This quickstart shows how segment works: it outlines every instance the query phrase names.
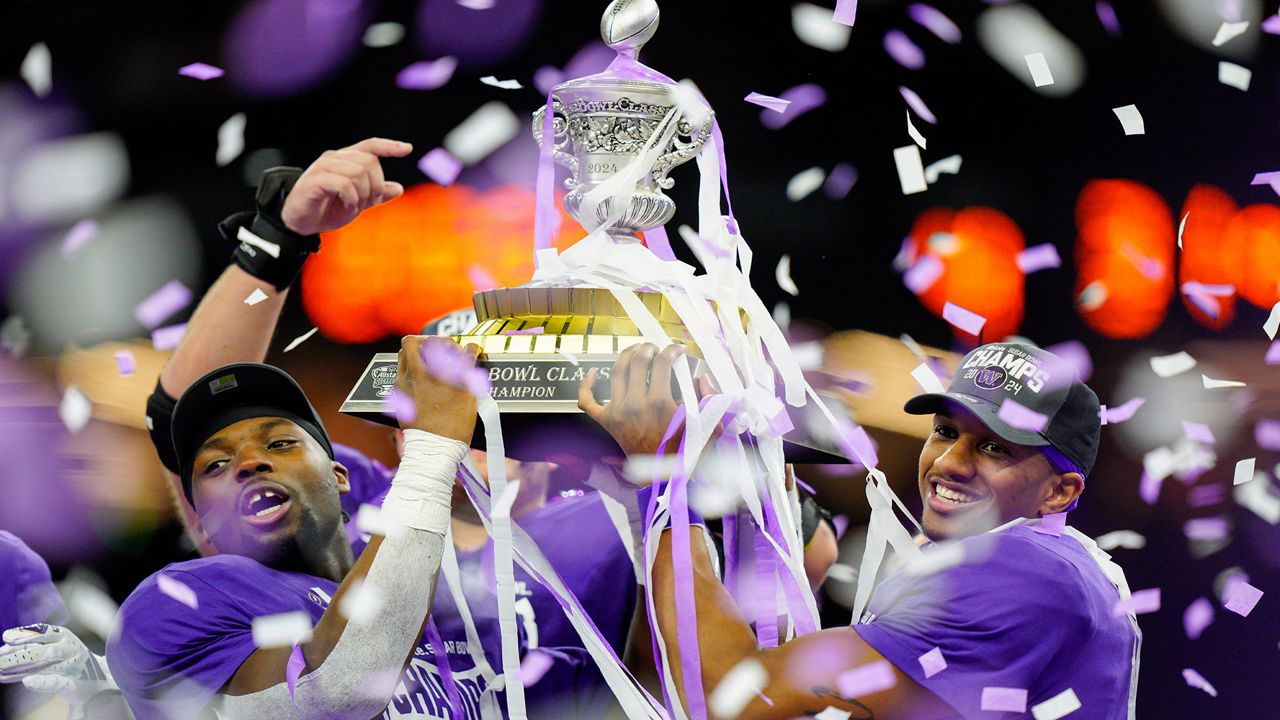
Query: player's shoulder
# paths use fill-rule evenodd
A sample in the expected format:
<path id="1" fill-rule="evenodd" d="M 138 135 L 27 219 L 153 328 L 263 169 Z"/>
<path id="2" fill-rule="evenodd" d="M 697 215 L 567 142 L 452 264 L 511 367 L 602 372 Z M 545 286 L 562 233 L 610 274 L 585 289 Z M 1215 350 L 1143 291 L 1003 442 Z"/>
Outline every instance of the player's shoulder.
<path id="1" fill-rule="evenodd" d="M 157 596 L 171 597 L 185 594 L 184 587 L 199 597 L 203 595 L 207 600 L 211 590 L 217 594 L 233 593 L 238 589 L 247 588 L 261 590 L 273 571 L 250 558 L 227 553 L 170 564 L 154 573 L 137 586 L 126 601 L 126 605 L 153 602 Z"/>
<path id="2" fill-rule="evenodd" d="M 1086 577 L 1101 573 L 1078 541 L 1066 534 L 1041 533 L 1026 525 L 1017 525 L 1001 531 L 965 540 L 978 549 L 975 560 L 980 567 L 1001 575 L 1006 589 L 1019 586 L 1046 596 L 1078 598 L 1085 593 Z"/>

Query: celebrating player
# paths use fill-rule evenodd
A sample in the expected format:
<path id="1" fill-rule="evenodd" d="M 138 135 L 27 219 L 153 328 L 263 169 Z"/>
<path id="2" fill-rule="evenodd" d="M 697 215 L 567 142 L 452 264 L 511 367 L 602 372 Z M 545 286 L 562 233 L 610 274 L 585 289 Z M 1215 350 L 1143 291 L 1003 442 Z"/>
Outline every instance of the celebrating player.
<path id="1" fill-rule="evenodd" d="M 687 705 L 683 675 L 700 671 L 703 688 L 712 690 L 743 660 L 756 659 L 769 678 L 758 687 L 746 687 L 741 718 L 789 718 L 833 708 L 858 718 L 988 718 L 992 709 L 1023 711 L 1046 701 L 1053 707 L 1079 707 L 1071 718 L 1133 719 L 1140 636 L 1133 614 L 1112 612 L 1129 591 L 1119 568 L 1086 536 L 1053 524 L 1076 503 L 1093 466 L 1100 434 L 1096 394 L 1076 378 L 1072 367 L 1041 348 L 1019 343 L 988 344 L 969 353 L 946 393 L 913 397 L 904 407 L 910 414 L 933 414 L 933 429 L 919 457 L 919 489 L 924 502 L 925 557 L 946 547 L 954 561 L 933 573 L 908 567 L 889 577 L 876 589 L 868 611 L 854 627 L 823 630 L 763 650 L 716 575 L 699 537 L 702 531 L 693 526 L 690 550 L 695 580 L 699 669 L 672 664 L 673 681 Z M 647 367 L 627 373 L 627 387 L 614 393 L 615 405 L 594 404 L 588 382 L 580 396 L 582 405 L 629 453 L 654 454 L 676 407 L 668 389 L 672 351 L 633 353 L 631 361 L 648 359 L 653 379 L 646 384 Z M 670 658 L 679 658 L 670 531 L 662 534 L 653 579 L 657 619 Z M 1042 427 L 1016 426 L 1000 410 L 1015 403 L 1045 419 Z M 630 411 L 615 399 L 624 396 L 653 398 L 643 413 Z"/>

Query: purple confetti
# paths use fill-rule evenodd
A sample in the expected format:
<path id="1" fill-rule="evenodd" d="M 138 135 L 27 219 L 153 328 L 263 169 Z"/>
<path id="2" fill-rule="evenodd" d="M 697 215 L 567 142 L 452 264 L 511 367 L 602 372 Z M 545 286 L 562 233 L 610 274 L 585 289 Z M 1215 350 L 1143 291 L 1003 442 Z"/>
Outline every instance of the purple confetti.
<path id="1" fill-rule="evenodd" d="M 299 644 L 294 644 L 289 658 L 286 665 L 286 675 L 287 687 L 291 700 L 291 704 L 295 702 L 295 694 L 297 681 L 305 667 L 305 658 Z"/>
<path id="2" fill-rule="evenodd" d="M 1182 671 L 1183 678 L 1190 687 L 1200 689 L 1214 697 L 1218 696 L 1216 689 L 1200 674 L 1192 668 L 1187 668 Z"/>
<path id="3" fill-rule="evenodd" d="M 403 392 L 398 387 L 392 389 L 384 402 L 383 414 L 395 418 L 403 425 L 413 423 L 417 417 L 417 409 L 414 400 Z"/>
<path id="4" fill-rule="evenodd" d="M 907 103 L 922 119 L 931 124 L 937 124 L 936 117 L 916 92 L 905 86 L 899 86 L 899 92 Z"/>
<path id="5" fill-rule="evenodd" d="M 1129 598 L 1117 601 L 1112 610 L 1112 616 L 1116 617 L 1132 611 L 1135 615 L 1151 613 L 1158 611 L 1161 605 L 1161 588 L 1151 588 L 1133 592 Z"/>
<path id="6" fill-rule="evenodd" d="M 827 100 L 827 93 L 820 85 L 808 83 L 790 88 L 779 95 L 777 99 L 791 102 L 785 113 L 779 113 L 768 110 L 761 112 L 760 120 L 763 126 L 772 130 L 780 129 L 802 115 L 825 105 Z"/>
<path id="7" fill-rule="evenodd" d="M 1271 171 L 1273 172 L 1256 173 L 1250 185 L 1270 185 L 1277 194 L 1280 194 L 1280 171 Z"/>
<path id="8" fill-rule="evenodd" d="M 468 353 L 456 345 L 443 343 L 424 343 L 422 347 L 422 358 L 427 369 L 436 377 L 442 381 L 457 387 L 465 388 L 474 395 L 487 395 L 492 390 L 488 372 L 484 369 L 473 365 Z"/>
<path id="9" fill-rule="evenodd" d="M 201 62 L 197 62 L 181 67 L 178 72 L 181 75 L 204 81 L 224 76 L 225 72 L 223 69 Z"/>
<path id="10" fill-rule="evenodd" d="M 1044 269 L 1057 268 L 1061 266 L 1061 258 L 1055 246 L 1049 242 L 1025 249 L 1017 255 L 1016 261 L 1019 268 L 1025 275 Z"/>
<path id="11" fill-rule="evenodd" d="M 1040 524 L 1031 528 L 1038 533 L 1058 537 L 1065 531 L 1067 515 L 1066 511 L 1042 516 Z"/>
<path id="12" fill-rule="evenodd" d="M 1216 443 L 1216 439 L 1208 425 L 1202 423 L 1187 421 L 1182 421 L 1181 425 L 1183 429 L 1184 435 L 1188 438 L 1202 443 L 1211 445 Z"/>
<path id="13" fill-rule="evenodd" d="M 125 376 L 133 374 L 136 370 L 136 362 L 132 353 L 127 350 L 120 350 L 113 355 L 120 375 Z"/>
<path id="14" fill-rule="evenodd" d="M 933 649 L 921 655 L 918 660 L 923 670 L 925 678 L 929 678 L 945 669 L 947 664 L 939 647 L 934 647 Z"/>
<path id="15" fill-rule="evenodd" d="M 994 687 L 990 686 L 983 688 L 981 699 L 981 710 L 1016 712 L 1022 713 L 1026 711 L 1027 690 L 1023 688 Z"/>
<path id="16" fill-rule="evenodd" d="M 903 274 L 904 285 L 915 294 L 919 295 L 925 292 L 940 278 L 944 271 L 944 267 L 941 261 L 935 256 L 926 254 Z"/>
<path id="17" fill-rule="evenodd" d="M 471 265 L 465 270 L 468 278 L 472 285 L 475 292 L 483 292 L 498 287 L 498 282 L 490 272 L 485 268 L 479 265 Z"/>
<path id="18" fill-rule="evenodd" d="M 1260 448 L 1268 450 L 1280 450 L 1280 421 L 1263 419 L 1257 422 L 1254 429 L 1255 441 Z"/>
<path id="19" fill-rule="evenodd" d="M 152 343 L 155 350 L 162 351 L 169 350 L 177 347 L 186 331 L 187 327 L 187 323 L 182 323 L 154 329 L 151 335 Z"/>
<path id="20" fill-rule="evenodd" d="M 1189 639 L 1196 640 L 1214 620 L 1215 613 L 1212 603 L 1206 598 L 1201 597 L 1192 602 L 1184 612 L 1183 617 L 1184 630 Z"/>
<path id="21" fill-rule="evenodd" d="M 1130 420 L 1141 406 L 1145 403 L 1145 398 L 1140 397 L 1136 397 L 1127 401 L 1121 406 L 1114 408 L 1108 408 L 1105 404 L 1100 407 L 1099 415 L 1102 425 L 1114 424 Z"/>
<path id="22" fill-rule="evenodd" d="M 907 10 L 908 15 L 916 22 L 930 31 L 941 40 L 950 44 L 958 44 L 962 38 L 961 30 L 950 18 L 932 6 L 920 3 L 912 3 Z"/>
<path id="23" fill-rule="evenodd" d="M 156 577 L 158 590 L 164 595 L 173 599 L 194 610 L 198 610 L 198 598 L 194 590 L 185 584 L 161 572 Z"/>
<path id="24" fill-rule="evenodd" d="M 544 96 L 551 92 L 555 86 L 564 80 L 564 73 L 558 68 L 549 65 L 540 67 L 533 73 L 533 85 L 538 91 L 540 95 Z"/>
<path id="25" fill-rule="evenodd" d="M 836 677 L 837 688 L 843 696 L 853 698 L 861 697 L 885 690 L 896 686 L 896 676 L 894 667 L 886 660 L 878 660 L 842 673 Z"/>
<path id="26" fill-rule="evenodd" d="M 981 331 L 986 322 L 986 318 L 951 302 L 947 302 L 944 307 L 943 314 L 943 319 L 962 331 L 974 336 L 980 336 Z"/>
<path id="27" fill-rule="evenodd" d="M 756 92 L 752 92 L 743 99 L 749 103 L 760 106 L 777 113 L 785 113 L 791 104 L 791 101 L 771 96 L 761 94 Z"/>
<path id="28" fill-rule="evenodd" d="M 1226 493 L 1226 489 L 1220 485 L 1214 484 L 1191 487 L 1187 492 L 1187 501 L 1189 506 L 1193 508 L 1203 508 L 1222 503 L 1225 499 Z"/>
<path id="29" fill-rule="evenodd" d="M 847 196 L 857 181 L 858 175 L 856 168 L 848 163 L 841 163 L 836 165 L 828 175 L 824 185 L 824 192 L 829 199 L 840 200 Z"/>
<path id="30" fill-rule="evenodd" d="M 878 465 L 878 457 L 875 444 L 862 426 L 852 426 L 846 421 L 841 421 L 836 428 L 836 440 L 838 444 L 850 460 L 872 466 Z"/>
<path id="31" fill-rule="evenodd" d="M 1280 364 L 1280 340 L 1275 340 L 1269 347 L 1264 359 L 1265 363 L 1271 365 Z"/>
<path id="32" fill-rule="evenodd" d="M 1119 37 L 1121 33 L 1121 27 L 1113 7 L 1110 3 L 1105 0 L 1098 0 L 1095 7 L 1097 16 L 1100 22 L 1110 35 L 1114 37 Z"/>
<path id="33" fill-rule="evenodd" d="M 545 326 L 536 326 L 538 327 L 516 330 L 506 330 L 500 334 L 509 336 L 518 335 L 543 335 L 545 331 Z"/>
<path id="34" fill-rule="evenodd" d="M 1140 498 L 1147 504 L 1152 505 L 1156 502 L 1164 479 L 1153 475 L 1144 470 L 1140 480 L 1139 490 Z"/>
<path id="35" fill-rule="evenodd" d="M 1093 366 L 1090 355 L 1086 347 L 1081 342 L 1073 340 L 1046 347 L 1046 350 L 1055 355 L 1072 367 L 1081 381 L 1086 382 L 1091 378 Z"/>
<path id="36" fill-rule="evenodd" d="M 539 681 L 554 664 L 554 659 L 550 654 L 534 648 L 528 652 L 521 662 L 520 667 L 521 677 L 526 687 L 534 685 Z"/>
<path id="37" fill-rule="evenodd" d="M 1223 604 L 1224 608 L 1243 617 L 1247 617 L 1258 603 L 1264 593 L 1244 580 L 1237 577 L 1234 577 L 1228 581 L 1223 593 Z"/>
<path id="38" fill-rule="evenodd" d="M 898 63 L 909 69 L 917 70 L 923 68 L 925 64 L 925 56 L 923 51 L 916 45 L 901 31 L 896 29 L 888 32 L 884 37 L 883 43 L 885 51 Z"/>
<path id="39" fill-rule="evenodd" d="M 458 65 L 458 60 L 451 56 L 446 56 L 433 61 L 421 61 L 410 65 L 404 68 L 397 74 L 395 82 L 397 86 L 403 89 L 418 90 L 434 90 L 448 83 L 452 77 Z"/>
<path id="40" fill-rule="evenodd" d="M 135 307 L 134 317 L 142 326 L 148 329 L 153 329 L 166 319 L 189 305 L 192 299 L 192 291 L 178 280 L 171 280 Z"/>
<path id="41" fill-rule="evenodd" d="M 1280 35 L 1280 15 L 1273 15 L 1265 19 L 1261 24 L 1261 29 L 1268 34 Z"/>
<path id="42" fill-rule="evenodd" d="M 441 147 L 437 147 L 425 154 L 418 162 L 418 168 L 433 181 L 442 186 L 448 187 L 456 180 L 462 169 L 463 164 L 446 150 Z"/>
<path id="43" fill-rule="evenodd" d="M 854 26 L 857 8 L 857 0 L 837 0 L 835 9 L 833 15 L 833 21 L 850 27 Z"/>
<path id="44" fill-rule="evenodd" d="M 1006 397 L 998 410 L 998 418 L 1014 428 L 1036 432 L 1041 432 L 1047 424 L 1048 419 L 1046 415 L 1036 412 Z"/>
<path id="45" fill-rule="evenodd" d="M 1194 518 L 1187 521 L 1183 527 L 1184 534 L 1190 541 L 1216 541 L 1226 539 L 1230 533 L 1230 527 L 1225 517 L 1209 517 L 1205 518 Z"/>
<path id="46" fill-rule="evenodd" d="M 60 250 L 63 258 L 67 259 L 92 240 L 98 231 L 98 222 L 86 219 L 78 222 L 69 230 L 62 242 Z"/>
<path id="47" fill-rule="evenodd" d="M 833 517 L 832 519 L 832 523 L 834 527 L 837 541 L 840 540 L 849 526 L 849 519 L 847 515 L 841 514 Z"/>

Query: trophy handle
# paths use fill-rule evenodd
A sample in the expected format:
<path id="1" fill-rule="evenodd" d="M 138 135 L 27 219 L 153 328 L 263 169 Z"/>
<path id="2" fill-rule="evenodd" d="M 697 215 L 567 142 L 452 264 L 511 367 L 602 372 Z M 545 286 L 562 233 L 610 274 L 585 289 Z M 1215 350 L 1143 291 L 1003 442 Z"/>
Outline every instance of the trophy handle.
<path id="1" fill-rule="evenodd" d="M 567 115 L 564 114 L 562 105 L 559 99 L 553 97 L 552 102 L 553 115 L 552 120 L 553 143 L 551 148 L 554 159 L 556 163 L 569 169 L 572 175 L 564 181 L 566 188 L 571 189 L 576 186 L 579 166 L 578 158 L 565 150 L 569 142 Z M 543 104 L 534 112 L 532 130 L 535 141 L 541 146 L 543 142 L 543 128 L 546 108 Z"/>
<path id="2" fill-rule="evenodd" d="M 708 111 L 702 123 L 696 126 L 691 123 L 687 115 L 682 115 L 678 122 L 677 129 L 672 141 L 672 150 L 659 157 L 655 163 L 653 170 L 653 177 L 656 185 L 663 189 L 671 189 L 675 181 L 667 177 L 668 172 L 675 167 L 684 163 L 696 156 L 712 133 L 714 122 L 714 111 Z"/>

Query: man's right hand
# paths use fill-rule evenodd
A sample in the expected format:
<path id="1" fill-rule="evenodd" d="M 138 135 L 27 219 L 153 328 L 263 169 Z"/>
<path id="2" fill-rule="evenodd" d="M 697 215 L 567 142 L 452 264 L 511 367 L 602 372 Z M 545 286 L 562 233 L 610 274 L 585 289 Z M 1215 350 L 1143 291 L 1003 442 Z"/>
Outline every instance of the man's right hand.
<path id="1" fill-rule="evenodd" d="M 379 138 L 370 138 L 342 149 L 326 151 L 304 171 L 289 194 L 281 211 L 282 219 L 288 228 L 300 235 L 307 236 L 340 228 L 353 220 L 365 209 L 400 196 L 405 191 L 401 183 L 385 181 L 379 158 L 408 156 L 413 146 L 405 142 Z"/>
<path id="2" fill-rule="evenodd" d="M 478 345 L 469 344 L 464 348 L 448 338 L 438 337 L 408 336 L 403 338 L 398 360 L 397 388 L 414 402 L 417 417 L 410 423 L 401 422 L 404 429 L 417 429 L 470 444 L 474 432 L 477 414 L 476 397 L 460 383 L 454 384 L 441 377 L 445 370 L 455 378 L 474 368 L 480 352 Z M 428 368 L 424 360 L 424 348 L 434 349 L 433 357 L 444 357 L 453 365 L 449 368 Z"/>

